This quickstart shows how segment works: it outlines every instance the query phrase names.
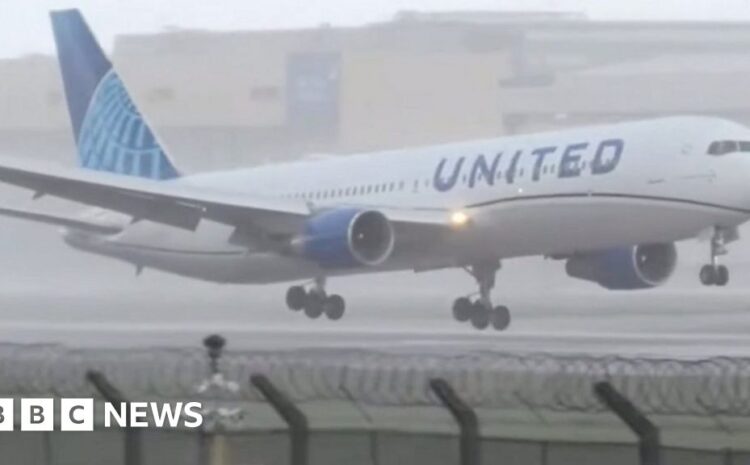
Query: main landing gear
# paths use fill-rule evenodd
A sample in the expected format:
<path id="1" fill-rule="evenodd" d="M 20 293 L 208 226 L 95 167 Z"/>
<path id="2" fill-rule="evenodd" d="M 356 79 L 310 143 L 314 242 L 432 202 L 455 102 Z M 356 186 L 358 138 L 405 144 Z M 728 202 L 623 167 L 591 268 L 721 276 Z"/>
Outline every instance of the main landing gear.
<path id="1" fill-rule="evenodd" d="M 316 319 L 325 314 L 328 319 L 335 321 L 341 319 L 345 311 L 345 300 L 339 295 L 327 295 L 325 289 L 325 278 L 317 278 L 308 291 L 302 286 L 293 286 L 288 289 L 286 296 L 286 303 L 290 310 L 297 311 L 304 310 L 304 314 L 309 318 Z"/>
<path id="2" fill-rule="evenodd" d="M 475 278 L 479 287 L 479 298 L 473 301 L 466 297 L 461 297 L 455 300 L 453 306 L 453 313 L 454 319 L 460 322 L 470 322 L 473 327 L 480 330 L 486 329 L 491 325 L 494 329 L 500 331 L 506 329 L 510 324 L 511 319 L 509 309 L 502 305 L 494 307 L 491 300 L 490 293 L 494 287 L 496 274 L 500 267 L 499 261 L 473 265 L 465 270 Z"/>
<path id="3" fill-rule="evenodd" d="M 710 248 L 710 263 L 703 266 L 700 271 L 699 276 L 701 283 L 706 286 L 714 285 L 721 286 L 725 286 L 729 280 L 729 271 L 726 266 L 718 264 L 718 256 L 728 254 L 725 246 L 726 242 L 725 232 L 719 228 L 715 228 L 711 239 Z"/>

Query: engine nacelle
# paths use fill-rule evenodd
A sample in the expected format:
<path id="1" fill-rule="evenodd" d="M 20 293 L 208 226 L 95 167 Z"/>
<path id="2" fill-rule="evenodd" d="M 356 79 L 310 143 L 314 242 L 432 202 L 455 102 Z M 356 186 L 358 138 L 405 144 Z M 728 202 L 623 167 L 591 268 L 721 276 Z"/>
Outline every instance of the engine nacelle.
<path id="1" fill-rule="evenodd" d="M 363 210 L 351 208 L 324 211 L 312 216 L 306 223 L 304 233 L 295 242 L 296 248 L 300 254 L 326 268 L 344 268 L 362 266 L 376 266 L 383 263 L 392 253 L 395 240 L 393 228 L 386 216 L 376 210 Z"/>
<path id="2" fill-rule="evenodd" d="M 566 261 L 566 271 L 569 276 L 595 282 L 610 290 L 628 290 L 652 288 L 663 284 L 673 273 L 677 259 L 675 244 L 652 244 L 614 248 L 595 253 L 574 256 Z"/>

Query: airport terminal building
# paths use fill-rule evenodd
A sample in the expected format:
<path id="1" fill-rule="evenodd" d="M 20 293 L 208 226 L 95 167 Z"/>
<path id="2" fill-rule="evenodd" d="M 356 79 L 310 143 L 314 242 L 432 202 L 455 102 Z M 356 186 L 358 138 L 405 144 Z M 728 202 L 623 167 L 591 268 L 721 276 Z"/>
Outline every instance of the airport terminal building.
<path id="1" fill-rule="evenodd" d="M 598 22 L 576 13 L 498 13 L 490 12 L 434 13 L 401 12 L 392 21 L 355 28 L 321 27 L 303 30 L 214 32 L 193 30 L 174 30 L 150 35 L 122 36 L 116 41 L 113 58 L 143 109 L 182 164 L 195 171 L 325 154 L 340 154 L 536 131 L 551 128 L 675 114 L 718 114 L 750 125 L 750 59 L 750 28 L 743 24 Z M 61 147 L 72 147 L 55 57 L 35 55 L 0 61 L 0 151 L 24 156 L 57 157 Z"/>

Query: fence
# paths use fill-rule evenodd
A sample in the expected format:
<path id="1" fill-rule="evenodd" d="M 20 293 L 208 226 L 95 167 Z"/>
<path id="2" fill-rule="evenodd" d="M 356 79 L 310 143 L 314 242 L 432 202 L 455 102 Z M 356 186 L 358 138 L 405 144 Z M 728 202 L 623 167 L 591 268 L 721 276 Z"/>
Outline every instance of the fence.
<path id="1" fill-rule="evenodd" d="M 248 463 L 332 463 L 345 450 L 360 463 L 460 463 L 464 464 L 497 463 L 564 464 L 599 459 L 615 463 L 679 463 L 688 453 L 694 463 L 739 464 L 748 459 L 744 447 L 702 447 L 690 441 L 683 445 L 663 447 L 659 428 L 649 417 L 680 419 L 715 418 L 715 429 L 734 437 L 750 430 L 743 422 L 750 410 L 750 359 L 723 357 L 695 360 L 547 354 L 521 355 L 489 351 L 454 354 L 336 349 L 277 351 L 227 352 L 214 348 L 209 362 L 203 350 L 154 349 L 130 351 L 108 350 L 75 350 L 54 346 L 0 346 L 0 392 L 6 395 L 80 397 L 164 400 L 188 399 L 235 408 L 234 413 L 270 403 L 279 415 L 274 422 L 252 415 L 231 415 L 199 433 L 184 431 L 100 431 L 101 443 L 109 446 L 95 456 L 109 456 L 108 463 Z M 527 437 L 489 433 L 479 412 L 500 412 L 501 422 L 519 421 L 513 412 L 530 411 L 544 428 L 550 415 L 586 415 L 581 425 L 596 419 L 593 430 L 602 428 L 601 417 L 629 427 L 633 434 L 602 437 L 588 434 L 544 437 L 549 431 Z M 66 433 L 50 433 L 13 444 L 23 463 L 68 463 L 61 459 L 64 449 L 77 453 L 74 463 L 88 463 L 82 449 L 65 447 L 60 439 Z M 355 405 L 363 417 L 382 410 L 399 418 L 384 424 L 369 418 L 360 426 L 335 426 L 330 418 L 321 426 L 310 413 L 330 410 L 334 418 L 341 405 Z M 234 451 L 234 460 L 215 451 Z M 205 389 L 206 382 L 214 379 L 215 389 Z M 574 420 L 567 429 L 578 427 Z M 333 449 L 320 444 L 337 444 Z"/>

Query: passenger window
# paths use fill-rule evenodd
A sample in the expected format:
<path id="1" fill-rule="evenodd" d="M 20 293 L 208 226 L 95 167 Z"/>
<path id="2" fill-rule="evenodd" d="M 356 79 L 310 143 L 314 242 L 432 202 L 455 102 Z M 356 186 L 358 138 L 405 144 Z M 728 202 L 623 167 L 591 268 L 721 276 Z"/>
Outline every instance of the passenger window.
<path id="1" fill-rule="evenodd" d="M 742 152 L 750 152 L 750 141 L 740 141 L 739 144 L 739 150 Z"/>

